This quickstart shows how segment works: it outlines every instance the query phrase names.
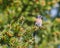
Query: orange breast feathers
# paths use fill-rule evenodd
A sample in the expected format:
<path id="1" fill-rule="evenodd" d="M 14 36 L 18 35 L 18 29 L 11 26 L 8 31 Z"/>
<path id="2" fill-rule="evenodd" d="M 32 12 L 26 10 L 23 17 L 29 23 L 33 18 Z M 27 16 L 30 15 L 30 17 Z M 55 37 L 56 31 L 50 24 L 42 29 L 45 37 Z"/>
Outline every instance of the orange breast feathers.
<path id="1" fill-rule="evenodd" d="M 36 23 L 38 23 L 42 24 L 42 19 L 36 19 Z"/>

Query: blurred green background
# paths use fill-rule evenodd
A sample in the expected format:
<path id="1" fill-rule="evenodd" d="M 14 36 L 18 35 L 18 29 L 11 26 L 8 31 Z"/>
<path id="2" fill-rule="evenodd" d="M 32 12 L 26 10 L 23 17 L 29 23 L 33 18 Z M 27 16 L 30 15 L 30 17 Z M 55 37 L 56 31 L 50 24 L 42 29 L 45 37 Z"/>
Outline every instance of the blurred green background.
<path id="1" fill-rule="evenodd" d="M 60 48 L 60 17 L 59 19 L 60 15 L 60 1 L 58 0 L 0 0 L 0 48 Z M 36 17 L 39 13 L 43 18 L 42 20 L 43 22 L 42 27 L 38 28 L 40 27 L 35 26 L 35 23 Z M 36 30 L 38 33 L 37 34 L 37 38 L 36 36 L 37 40 L 36 41 L 39 43 L 35 43 L 35 37 L 34 38 L 33 34 Z"/>

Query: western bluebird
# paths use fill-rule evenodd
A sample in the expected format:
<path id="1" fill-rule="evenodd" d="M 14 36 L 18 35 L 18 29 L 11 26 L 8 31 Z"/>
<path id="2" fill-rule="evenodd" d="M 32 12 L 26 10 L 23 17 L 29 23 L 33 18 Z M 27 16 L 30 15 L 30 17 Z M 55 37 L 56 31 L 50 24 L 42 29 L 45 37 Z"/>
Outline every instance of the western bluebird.
<path id="1" fill-rule="evenodd" d="M 35 25 L 39 26 L 38 27 L 42 26 L 42 16 L 40 15 L 38 15 L 36 19 Z"/>

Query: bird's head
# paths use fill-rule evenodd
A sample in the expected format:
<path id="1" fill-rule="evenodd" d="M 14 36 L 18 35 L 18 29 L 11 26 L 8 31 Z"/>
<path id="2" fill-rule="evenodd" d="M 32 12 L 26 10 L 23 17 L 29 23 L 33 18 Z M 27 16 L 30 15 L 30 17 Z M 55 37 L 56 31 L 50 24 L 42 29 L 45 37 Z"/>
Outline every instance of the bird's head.
<path id="1" fill-rule="evenodd" d="M 44 18 L 40 15 L 39 15 L 35 18 L 42 18 L 40 19 Z"/>

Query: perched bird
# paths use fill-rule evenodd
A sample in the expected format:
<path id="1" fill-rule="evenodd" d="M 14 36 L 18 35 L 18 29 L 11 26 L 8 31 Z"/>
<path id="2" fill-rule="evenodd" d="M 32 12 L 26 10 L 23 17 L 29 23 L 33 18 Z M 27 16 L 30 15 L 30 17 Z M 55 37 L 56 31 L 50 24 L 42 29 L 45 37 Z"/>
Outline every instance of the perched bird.
<path id="1" fill-rule="evenodd" d="M 41 27 L 42 25 L 42 16 L 40 15 L 39 14 L 36 18 L 35 24 L 37 27 Z M 35 39 L 35 44 L 38 44 L 40 40 L 40 36 L 39 38 L 38 34 L 39 33 L 37 29 L 35 32 L 34 30 L 33 36 Z"/>
<path id="2" fill-rule="evenodd" d="M 39 27 L 43 26 L 42 25 L 42 16 L 40 15 L 38 15 L 36 19 L 35 25 Z"/>
<path id="3" fill-rule="evenodd" d="M 42 16 L 41 15 L 39 15 L 36 18 L 35 24 L 37 27 L 41 27 L 42 26 Z M 38 31 L 37 30 L 36 31 L 34 31 L 33 35 L 36 40 L 38 37 L 37 37 Z M 37 37 L 37 38 L 36 37 Z"/>

